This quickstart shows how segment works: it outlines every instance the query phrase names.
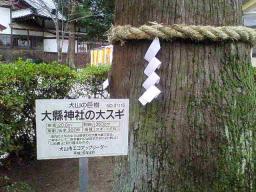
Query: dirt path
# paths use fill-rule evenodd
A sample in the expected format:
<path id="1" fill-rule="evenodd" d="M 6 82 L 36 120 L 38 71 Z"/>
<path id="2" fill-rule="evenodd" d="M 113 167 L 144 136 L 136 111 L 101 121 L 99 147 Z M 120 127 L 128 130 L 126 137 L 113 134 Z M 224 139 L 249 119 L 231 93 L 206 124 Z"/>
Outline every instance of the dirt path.
<path id="1" fill-rule="evenodd" d="M 36 161 L 28 165 L 16 166 L 12 167 L 8 170 L 0 168 L 0 176 L 6 175 L 15 181 L 21 181 L 29 183 L 38 192 L 79 192 L 79 176 L 78 159 L 66 159 L 64 160 L 58 160 Z M 112 158 L 89 158 L 89 192 L 111 192 L 113 179 L 112 172 L 113 174 L 113 163 Z"/>

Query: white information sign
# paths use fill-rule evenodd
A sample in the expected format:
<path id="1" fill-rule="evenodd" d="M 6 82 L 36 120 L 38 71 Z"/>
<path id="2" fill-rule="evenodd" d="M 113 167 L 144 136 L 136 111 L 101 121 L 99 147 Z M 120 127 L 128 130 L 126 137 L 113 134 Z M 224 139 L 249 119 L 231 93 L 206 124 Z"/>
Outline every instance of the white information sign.
<path id="1" fill-rule="evenodd" d="M 37 159 L 51 159 L 74 158 L 88 157 L 105 156 L 111 156 L 128 155 L 128 133 L 129 111 L 129 99 L 80 99 L 78 100 L 36 100 L 36 121 L 37 143 Z"/>

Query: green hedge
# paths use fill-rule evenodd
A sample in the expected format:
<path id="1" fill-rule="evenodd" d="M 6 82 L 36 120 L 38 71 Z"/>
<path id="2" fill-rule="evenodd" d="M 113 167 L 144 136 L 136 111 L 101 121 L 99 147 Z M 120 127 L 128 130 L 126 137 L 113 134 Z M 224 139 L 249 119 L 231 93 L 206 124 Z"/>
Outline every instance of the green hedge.
<path id="1" fill-rule="evenodd" d="M 0 64 L 0 143 L 0 156 L 7 153 L 22 158 L 33 158 L 35 154 L 35 99 L 57 99 L 70 98 L 70 93 L 75 85 L 82 87 L 85 85 L 90 87 L 92 81 L 97 83 L 97 85 L 103 82 L 110 68 L 105 66 L 97 67 L 92 67 L 86 68 L 78 72 L 75 71 L 66 66 L 55 63 L 51 64 L 36 64 L 26 61 L 18 60 L 17 62 L 9 64 Z M 86 95 L 86 93 L 76 92 L 74 99 L 82 95 Z M 92 89 L 96 88 L 93 84 Z"/>
<path id="2" fill-rule="evenodd" d="M 102 65 L 100 66 L 90 66 L 85 68 L 78 73 L 77 78 L 77 83 L 79 86 L 79 87 L 76 92 L 77 92 L 77 95 L 82 96 L 84 96 L 88 98 L 102 98 L 107 97 L 107 96 L 102 88 L 102 84 L 108 77 L 108 73 L 111 69 L 111 65 Z"/>

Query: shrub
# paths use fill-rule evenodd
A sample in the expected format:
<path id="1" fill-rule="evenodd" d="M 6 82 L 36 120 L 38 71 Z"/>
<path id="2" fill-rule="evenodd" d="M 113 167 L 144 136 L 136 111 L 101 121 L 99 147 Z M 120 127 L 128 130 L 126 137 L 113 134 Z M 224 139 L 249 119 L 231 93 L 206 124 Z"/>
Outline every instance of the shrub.
<path id="1" fill-rule="evenodd" d="M 104 98 L 108 96 L 104 90 L 102 88 L 102 83 L 108 78 L 108 74 L 111 68 L 111 65 L 104 64 L 106 65 L 94 66 L 89 66 L 79 71 L 77 75 L 77 80 L 76 89 L 73 91 L 76 93 L 76 97 L 79 96 L 83 96 L 89 98 Z"/>
<path id="2" fill-rule="evenodd" d="M 59 99 L 67 97 L 68 93 L 75 82 L 76 72 L 65 66 L 56 64 L 34 64 L 29 61 L 18 60 L 17 62 L 10 64 L 1 64 L 0 67 L 0 131 L 0 155 L 7 153 L 21 157 L 31 157 L 31 154 L 34 154 L 35 146 L 35 99 Z"/>

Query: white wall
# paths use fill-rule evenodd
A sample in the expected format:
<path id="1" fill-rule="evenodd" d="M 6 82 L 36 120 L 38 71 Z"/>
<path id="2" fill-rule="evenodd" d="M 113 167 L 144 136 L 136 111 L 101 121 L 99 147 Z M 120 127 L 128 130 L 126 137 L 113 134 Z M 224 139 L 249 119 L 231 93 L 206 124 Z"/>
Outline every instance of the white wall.
<path id="1" fill-rule="evenodd" d="M 0 7 L 0 24 L 4 25 L 4 26 L 8 28 L 2 31 L 2 33 L 0 30 L 0 34 L 11 34 L 11 30 L 9 25 L 11 21 L 10 18 L 10 8 L 8 8 Z"/>
<path id="2" fill-rule="evenodd" d="M 51 52 L 56 53 L 57 51 L 57 40 L 55 39 L 44 39 L 44 52 Z M 68 47 L 68 40 L 64 40 L 62 49 L 63 53 L 67 53 Z M 76 53 L 77 51 L 77 41 L 76 43 Z"/>
<path id="3" fill-rule="evenodd" d="M 254 26 L 256 26 L 256 15 L 246 15 L 244 16 L 243 17 L 244 25 L 249 27 Z"/>

